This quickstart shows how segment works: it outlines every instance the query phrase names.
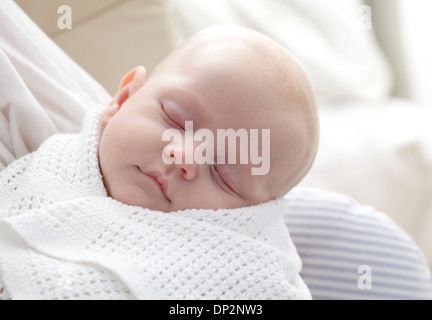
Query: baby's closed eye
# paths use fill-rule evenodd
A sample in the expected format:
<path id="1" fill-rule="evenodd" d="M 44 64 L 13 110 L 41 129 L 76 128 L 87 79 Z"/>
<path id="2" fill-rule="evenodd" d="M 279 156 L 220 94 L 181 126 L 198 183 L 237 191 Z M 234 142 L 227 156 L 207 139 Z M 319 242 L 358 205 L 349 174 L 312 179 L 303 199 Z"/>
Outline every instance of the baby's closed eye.
<path id="1" fill-rule="evenodd" d="M 170 115 L 172 114 L 171 112 L 167 112 L 166 108 L 162 103 L 161 105 L 162 113 L 162 117 L 165 122 L 169 125 L 174 127 L 180 130 L 184 131 L 185 129 L 184 121 L 181 121 L 179 120 L 177 115 Z"/>
<path id="2" fill-rule="evenodd" d="M 212 178 L 215 183 L 225 192 L 229 194 L 235 196 L 239 196 L 226 180 L 226 178 L 222 175 L 218 169 L 217 165 L 211 165 L 210 168 Z"/>

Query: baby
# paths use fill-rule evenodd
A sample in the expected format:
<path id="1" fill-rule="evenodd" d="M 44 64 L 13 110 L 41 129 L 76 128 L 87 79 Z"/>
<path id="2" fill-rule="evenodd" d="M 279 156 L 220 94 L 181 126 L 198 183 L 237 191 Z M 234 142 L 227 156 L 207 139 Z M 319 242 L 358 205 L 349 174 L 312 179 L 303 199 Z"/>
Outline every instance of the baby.
<path id="1" fill-rule="evenodd" d="M 284 48 L 260 33 L 239 27 L 211 27 L 193 36 L 160 64 L 146 81 L 144 68 L 137 67 L 124 77 L 117 93 L 108 106 L 95 106 L 86 117 L 80 134 L 56 135 L 48 139 L 37 151 L 18 160 L 0 173 L 0 288 L 14 299 L 190 299 L 309 299 L 310 294 L 300 275 L 301 263 L 282 218 L 286 208 L 281 197 L 301 181 L 313 163 L 318 145 L 318 118 L 311 86 L 303 68 Z M 206 157 L 217 161 L 186 161 L 187 155 L 202 147 L 195 138 L 188 144 L 190 123 L 195 131 L 216 136 L 221 129 L 250 132 L 269 130 L 271 139 L 251 139 L 250 151 L 262 150 L 262 157 L 268 157 L 268 169 L 262 174 L 254 174 L 254 161 L 242 161 L 245 149 L 235 150 L 238 161 L 229 161 L 231 148 L 219 148 L 220 139 Z M 163 135 L 174 130 L 180 134 L 180 141 L 165 139 Z"/>
<path id="2" fill-rule="evenodd" d="M 301 181 L 312 165 L 318 146 L 318 122 L 313 92 L 305 72 L 298 62 L 280 45 L 258 32 L 238 27 L 219 27 L 207 28 L 191 38 L 160 64 L 146 82 L 144 68 L 138 67 L 125 76 L 119 90 L 103 114 L 103 132 L 101 137 L 99 153 L 100 165 L 105 186 L 111 197 L 125 203 L 167 212 L 190 208 L 213 209 L 249 206 L 280 197 Z M 170 128 L 184 129 L 186 121 L 193 121 L 194 129 L 205 128 L 211 130 L 216 137 L 217 129 L 270 129 L 270 169 L 267 175 L 251 175 L 251 164 L 218 164 L 187 164 L 182 160 L 168 166 L 162 159 L 169 143 L 162 141 L 163 132 Z M 173 157 L 180 154 L 168 151 L 164 156 Z M 181 155 L 185 153 L 184 147 L 178 146 Z"/>

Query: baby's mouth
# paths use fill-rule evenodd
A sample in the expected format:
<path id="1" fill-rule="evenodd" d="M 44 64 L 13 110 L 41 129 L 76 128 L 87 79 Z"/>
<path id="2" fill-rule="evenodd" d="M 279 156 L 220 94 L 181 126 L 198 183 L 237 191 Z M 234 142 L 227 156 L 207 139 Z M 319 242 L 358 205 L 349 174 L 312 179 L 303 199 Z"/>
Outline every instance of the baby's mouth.
<path id="1" fill-rule="evenodd" d="M 150 178 L 150 179 L 156 183 L 160 190 L 167 200 L 167 201 L 171 202 L 170 198 L 169 200 L 167 189 L 168 189 L 168 182 L 163 176 L 160 172 L 154 171 L 146 171 L 141 168 L 142 167 L 137 166 L 138 170 L 143 174 Z"/>

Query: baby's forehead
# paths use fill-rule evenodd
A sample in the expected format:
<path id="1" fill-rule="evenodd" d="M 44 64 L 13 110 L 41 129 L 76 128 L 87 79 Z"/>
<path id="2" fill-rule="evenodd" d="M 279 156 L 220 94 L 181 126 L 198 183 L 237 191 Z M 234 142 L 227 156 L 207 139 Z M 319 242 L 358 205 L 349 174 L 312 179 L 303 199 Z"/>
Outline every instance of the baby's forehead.
<path id="1" fill-rule="evenodd" d="M 248 94 L 276 96 L 285 101 L 302 100 L 302 95 L 311 96 L 308 87 L 309 79 L 303 67 L 290 53 L 277 44 L 270 41 L 265 44 L 256 45 L 256 43 L 229 41 L 222 43 L 209 43 L 197 49 L 191 49 L 181 63 L 186 72 L 205 82 L 212 82 L 212 86 L 221 86 L 227 89 L 231 88 L 240 90 L 236 93 L 226 89 L 225 94 Z"/>

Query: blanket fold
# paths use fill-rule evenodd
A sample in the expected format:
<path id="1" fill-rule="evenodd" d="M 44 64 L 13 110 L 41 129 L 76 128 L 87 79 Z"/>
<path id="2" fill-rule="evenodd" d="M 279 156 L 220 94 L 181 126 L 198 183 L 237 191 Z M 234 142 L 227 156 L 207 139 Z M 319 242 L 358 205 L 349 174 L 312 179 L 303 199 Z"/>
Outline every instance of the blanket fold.
<path id="1" fill-rule="evenodd" d="M 12 299 L 310 299 L 310 293 L 299 275 L 301 262 L 282 219 L 287 200 L 279 199 L 251 207 L 226 210 L 189 210 L 167 213 L 127 205 L 107 197 L 98 166 L 97 150 L 100 133 L 100 106 L 91 111 L 80 134 L 55 136 L 46 141 L 38 151 L 19 160 L 0 173 L 0 278 Z"/>

